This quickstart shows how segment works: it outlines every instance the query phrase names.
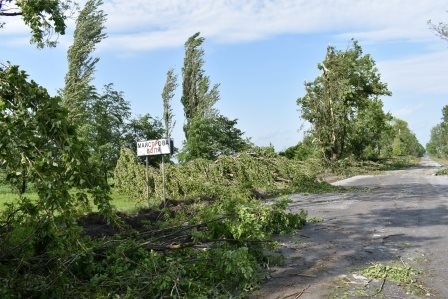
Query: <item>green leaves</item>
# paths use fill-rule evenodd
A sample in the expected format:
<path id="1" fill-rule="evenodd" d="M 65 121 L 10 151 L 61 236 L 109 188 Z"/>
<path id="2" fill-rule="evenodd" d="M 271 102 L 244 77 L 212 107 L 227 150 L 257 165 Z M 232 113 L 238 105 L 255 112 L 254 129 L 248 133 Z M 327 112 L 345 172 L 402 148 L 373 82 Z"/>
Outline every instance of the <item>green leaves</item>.
<path id="1" fill-rule="evenodd" d="M 3 16 L 11 17 L 19 15 L 21 16 L 25 24 L 30 27 L 32 36 L 31 38 L 31 42 L 36 44 L 40 48 L 47 46 L 54 47 L 58 40 L 53 38 L 53 33 L 64 35 L 66 26 L 65 23 L 66 17 L 65 13 L 74 3 L 70 0 L 42 0 L 26 1 L 16 0 L 10 2 L 14 3 L 9 10 L 5 11 L 0 10 L 0 14 Z"/>
<path id="2" fill-rule="evenodd" d="M 236 128 L 237 120 L 231 120 L 223 116 L 213 107 L 220 97 L 218 84 L 211 86 L 209 77 L 205 76 L 203 68 L 204 64 L 204 52 L 201 46 L 204 41 L 204 37 L 200 37 L 200 33 L 196 33 L 187 40 L 185 47 L 184 65 L 182 69 L 182 92 L 181 103 L 183 104 L 186 121 L 184 128 L 186 139 L 183 149 L 179 156 L 180 162 L 186 162 L 198 158 L 215 160 L 219 155 L 226 155 L 235 153 L 248 148 L 251 143 L 243 138 L 243 132 Z"/>
<path id="3" fill-rule="evenodd" d="M 443 116 L 441 122 L 435 126 L 431 130 L 431 136 L 429 141 L 426 147 L 429 154 L 435 157 L 444 159 L 448 157 L 448 105 L 443 107 L 442 112 Z"/>
<path id="4" fill-rule="evenodd" d="M 302 118 L 312 123 L 311 133 L 326 160 L 333 161 L 350 154 L 349 143 L 349 138 L 353 129 L 353 125 L 360 111 L 367 108 L 370 102 L 379 96 L 391 94 L 385 83 L 381 82 L 380 76 L 371 57 L 367 55 L 363 55 L 361 46 L 354 40 L 352 47 L 345 51 L 339 51 L 332 47 L 328 47 L 325 59 L 318 67 L 323 73 L 313 81 L 305 84 L 306 95 L 297 99 L 297 103 L 300 107 Z"/>
<path id="5" fill-rule="evenodd" d="M 70 207 L 77 204 L 70 201 L 74 200 L 69 193 L 70 188 L 77 187 L 81 190 L 90 188 L 86 186 L 77 184 L 83 179 L 96 187 L 100 186 L 106 194 L 108 187 L 98 174 L 97 167 L 87 161 L 89 154 L 85 145 L 77 139 L 75 130 L 66 118 L 67 112 L 60 104 L 60 97 L 50 97 L 46 90 L 33 81 L 27 81 L 27 75 L 16 66 L 10 66 L 0 72 L 0 98 L 4 99 L 4 109 L 0 110 L 0 145 L 0 159 L 7 174 L 5 179 L 15 187 L 20 194 L 26 193 L 27 183 L 32 183 L 39 196 L 39 200 L 36 204 L 41 210 L 45 210 L 48 214 L 59 213 L 70 213 Z M 108 201 L 107 196 L 98 200 L 103 204 Z"/>
<path id="6" fill-rule="evenodd" d="M 236 127 L 237 120 L 232 120 L 220 115 L 218 115 L 211 118 L 200 118 L 198 117 L 191 120 L 188 129 L 188 138 L 185 143 L 183 148 L 178 157 L 181 163 L 193 160 L 199 158 L 211 160 L 215 160 L 221 155 L 231 155 L 246 150 L 250 147 L 250 142 L 243 137 L 244 133 Z"/>

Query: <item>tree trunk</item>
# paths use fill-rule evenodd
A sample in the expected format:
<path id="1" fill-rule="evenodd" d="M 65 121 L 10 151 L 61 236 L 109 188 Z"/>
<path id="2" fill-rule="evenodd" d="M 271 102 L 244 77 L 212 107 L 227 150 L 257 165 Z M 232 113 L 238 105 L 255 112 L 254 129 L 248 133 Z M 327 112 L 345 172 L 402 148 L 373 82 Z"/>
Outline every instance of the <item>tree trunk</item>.
<path id="1" fill-rule="evenodd" d="M 26 175 L 27 177 L 27 172 L 25 166 L 22 166 L 22 179 L 20 189 L 20 195 L 22 195 L 26 192 L 27 186 L 27 180 Z"/>

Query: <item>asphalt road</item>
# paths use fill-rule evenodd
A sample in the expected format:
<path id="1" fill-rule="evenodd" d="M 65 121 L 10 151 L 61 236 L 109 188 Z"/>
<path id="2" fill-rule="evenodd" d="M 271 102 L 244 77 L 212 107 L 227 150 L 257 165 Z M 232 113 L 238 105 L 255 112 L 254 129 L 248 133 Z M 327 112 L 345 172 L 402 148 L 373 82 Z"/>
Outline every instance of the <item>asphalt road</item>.
<path id="1" fill-rule="evenodd" d="M 448 176 L 433 176 L 439 165 L 424 157 L 419 167 L 372 176 L 358 176 L 334 183 L 341 186 L 356 186 L 360 189 L 344 193 L 337 193 L 318 195 L 291 195 L 293 202 L 290 207 L 294 212 L 304 208 L 316 222 L 309 224 L 295 236 L 281 238 L 281 252 L 286 256 L 285 265 L 271 268 L 271 278 L 258 290 L 253 293 L 252 298 L 444 298 L 448 298 Z M 388 280 L 371 280 L 360 274 L 360 271 L 370 265 L 379 263 L 408 266 L 420 271 L 413 290 Z"/>

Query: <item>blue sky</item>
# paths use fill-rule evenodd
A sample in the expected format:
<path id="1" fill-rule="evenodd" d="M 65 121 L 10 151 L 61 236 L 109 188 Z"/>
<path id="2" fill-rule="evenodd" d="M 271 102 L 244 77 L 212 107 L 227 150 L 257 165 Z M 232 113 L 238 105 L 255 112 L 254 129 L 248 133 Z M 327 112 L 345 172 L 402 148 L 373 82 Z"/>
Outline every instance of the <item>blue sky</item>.
<path id="1" fill-rule="evenodd" d="M 316 65 L 323 60 L 328 44 L 344 51 L 351 43 L 351 38 L 357 38 L 366 54 L 372 54 L 383 80 L 394 95 L 383 98 L 385 110 L 407 121 L 423 145 L 429 140 L 430 129 L 440 121 L 442 107 L 448 104 L 448 42 L 439 38 L 429 28 L 427 21 L 448 22 L 448 3 L 444 0 L 421 0 L 417 1 L 399 0 L 244 0 L 137 0 L 129 1 L 105 0 L 103 8 L 108 15 L 107 30 L 108 38 L 100 45 L 94 55 L 100 57 L 94 82 L 100 90 L 103 84 L 114 83 L 116 89 L 124 92 L 125 98 L 130 101 L 134 115 L 149 113 L 153 116 L 161 116 L 162 108 L 161 94 L 168 68 L 173 67 L 180 80 L 183 61 L 183 44 L 188 37 L 199 31 L 206 39 L 203 47 L 205 51 L 205 71 L 213 83 L 219 83 L 221 99 L 216 106 L 226 117 L 239 119 L 238 126 L 257 145 L 274 145 L 277 150 L 283 150 L 301 140 L 306 125 L 300 120 L 296 99 L 304 94 L 304 81 L 312 81 L 319 74 Z M 0 33 L 0 60 L 20 65 L 36 81 L 54 94 L 63 86 L 67 66 L 66 51 L 72 40 L 70 29 L 66 36 L 60 37 L 58 48 L 39 50 L 29 44 L 29 32 L 18 20 L 2 19 L 8 23 Z M 184 141 L 182 126 L 184 119 L 180 100 L 181 90 L 177 89 L 173 105 L 177 125 L 173 134 L 177 147 Z M 72 20 L 68 25 L 73 28 Z"/>

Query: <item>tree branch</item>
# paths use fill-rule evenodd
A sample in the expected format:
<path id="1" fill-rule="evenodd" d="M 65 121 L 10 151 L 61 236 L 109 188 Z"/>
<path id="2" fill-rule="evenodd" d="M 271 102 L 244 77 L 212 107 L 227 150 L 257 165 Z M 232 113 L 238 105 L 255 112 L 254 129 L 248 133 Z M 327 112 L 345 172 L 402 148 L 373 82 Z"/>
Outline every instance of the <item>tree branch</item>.
<path id="1" fill-rule="evenodd" d="M 20 16 L 24 13 L 20 12 L 1 12 L 0 10 L 0 16 Z"/>

